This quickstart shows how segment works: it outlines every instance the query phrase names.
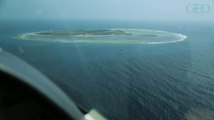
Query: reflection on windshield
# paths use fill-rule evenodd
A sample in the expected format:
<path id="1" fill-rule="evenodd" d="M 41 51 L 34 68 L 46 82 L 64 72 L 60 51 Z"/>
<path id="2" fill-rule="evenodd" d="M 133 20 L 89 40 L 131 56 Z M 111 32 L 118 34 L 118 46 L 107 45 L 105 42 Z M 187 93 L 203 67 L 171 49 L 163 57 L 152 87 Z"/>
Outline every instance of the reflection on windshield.
<path id="1" fill-rule="evenodd" d="M 205 109 L 191 109 L 193 110 L 189 110 L 186 115 L 186 119 L 189 120 L 212 120 L 214 117 L 214 116 L 213 112 L 209 111 L 208 111 Z"/>

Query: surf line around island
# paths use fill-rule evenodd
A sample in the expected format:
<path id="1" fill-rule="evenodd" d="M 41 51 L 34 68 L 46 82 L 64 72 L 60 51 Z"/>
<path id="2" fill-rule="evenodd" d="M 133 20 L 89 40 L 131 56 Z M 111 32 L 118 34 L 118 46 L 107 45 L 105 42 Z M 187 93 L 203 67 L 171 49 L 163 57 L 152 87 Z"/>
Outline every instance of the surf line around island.
<path id="1" fill-rule="evenodd" d="M 20 34 L 15 37 L 15 39 L 22 40 L 27 40 L 50 42 L 70 43 L 85 44 L 161 44 L 174 43 L 183 41 L 187 39 L 187 36 L 183 34 L 176 33 L 164 31 L 155 30 L 141 29 L 80 29 L 78 30 L 70 30 L 46 31 L 36 32 L 26 33 Z"/>

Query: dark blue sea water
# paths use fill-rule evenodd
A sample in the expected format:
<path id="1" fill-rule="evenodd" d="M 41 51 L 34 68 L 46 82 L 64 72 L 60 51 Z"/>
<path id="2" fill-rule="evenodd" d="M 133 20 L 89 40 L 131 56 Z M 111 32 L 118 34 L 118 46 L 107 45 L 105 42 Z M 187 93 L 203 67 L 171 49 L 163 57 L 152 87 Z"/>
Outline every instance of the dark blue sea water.
<path id="1" fill-rule="evenodd" d="M 0 26 L 0 47 L 9 52 L 23 59 L 35 67 L 50 78 L 66 92 L 78 105 L 87 110 L 95 108 L 110 120 L 214 120 L 214 29 L 213 25 L 206 24 L 180 23 L 160 23 L 136 22 L 92 21 L 21 21 L 17 22 L 11 21 L 2 21 Z M 184 34 L 188 37 L 185 41 L 181 42 L 166 44 L 154 44 L 150 45 L 146 44 L 82 44 L 21 40 L 14 39 L 11 37 L 24 33 L 51 30 L 78 29 L 85 29 L 111 28 L 137 28 L 159 30 L 180 33 Z"/>

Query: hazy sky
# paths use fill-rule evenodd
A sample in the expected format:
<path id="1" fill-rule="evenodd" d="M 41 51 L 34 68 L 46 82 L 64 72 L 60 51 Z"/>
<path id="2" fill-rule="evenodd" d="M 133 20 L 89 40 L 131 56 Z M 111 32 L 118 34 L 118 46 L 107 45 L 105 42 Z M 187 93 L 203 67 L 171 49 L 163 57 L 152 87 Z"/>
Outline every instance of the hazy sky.
<path id="1" fill-rule="evenodd" d="M 16 18 L 21 19 L 67 19 L 71 20 L 82 19 L 90 19 L 94 20 L 98 19 L 105 20 L 142 20 L 165 21 L 187 21 L 185 20 L 194 21 L 214 21 L 214 0 L 0 0 L 0 19 L 12 19 Z M 205 8 L 206 13 L 192 13 L 187 11 L 187 6 L 191 4 L 206 5 Z M 209 12 L 206 11 L 206 6 L 209 6 Z M 190 6 L 188 9 L 193 10 Z"/>

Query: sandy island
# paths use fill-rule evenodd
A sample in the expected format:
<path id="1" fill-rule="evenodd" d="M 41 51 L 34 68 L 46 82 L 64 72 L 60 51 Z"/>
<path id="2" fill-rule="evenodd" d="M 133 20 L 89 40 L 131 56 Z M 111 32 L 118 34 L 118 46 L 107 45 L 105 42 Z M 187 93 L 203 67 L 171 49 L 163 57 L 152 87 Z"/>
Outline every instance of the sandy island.
<path id="1" fill-rule="evenodd" d="M 81 30 L 71 30 L 51 31 L 46 31 L 27 33 L 21 34 L 16 37 L 17 39 L 22 40 L 29 40 L 40 41 L 53 42 L 74 43 L 85 43 L 110 44 L 157 44 L 170 43 L 179 42 L 184 40 L 188 37 L 182 34 L 175 33 L 163 31 L 159 31 L 142 29 L 83 29 Z"/>

